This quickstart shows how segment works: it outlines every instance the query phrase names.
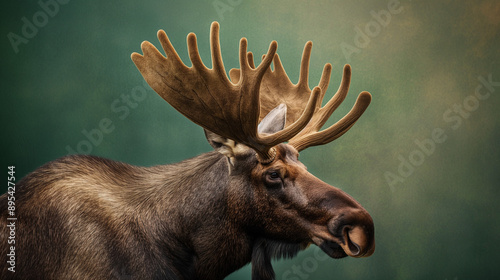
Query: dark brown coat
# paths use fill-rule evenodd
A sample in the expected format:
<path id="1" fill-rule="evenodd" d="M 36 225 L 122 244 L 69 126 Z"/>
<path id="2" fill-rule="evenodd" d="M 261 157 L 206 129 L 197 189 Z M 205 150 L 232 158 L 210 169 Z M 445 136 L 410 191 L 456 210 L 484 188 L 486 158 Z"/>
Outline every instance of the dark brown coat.
<path id="1" fill-rule="evenodd" d="M 323 234 L 329 233 L 333 238 L 338 233 L 328 226 L 332 219 L 357 213 L 355 224 L 364 223 L 369 242 L 363 245 L 368 253 L 373 245 L 373 225 L 369 216 L 360 205 L 343 192 L 324 183 L 309 174 L 298 160 L 296 151 L 290 146 L 283 144 L 278 146 L 278 159 L 267 167 L 259 164 L 252 150 L 243 148 L 233 165 L 219 152 L 211 152 L 176 164 L 143 168 L 91 156 L 69 156 L 46 164 L 24 178 L 17 184 L 16 273 L 11 273 L 4 265 L 0 273 L 1 279 L 221 279 L 252 260 L 254 279 L 271 279 L 274 275 L 270 262 L 271 257 L 291 257 Z M 5 194 L 0 197 L 0 222 L 3 229 L 7 220 L 6 198 Z M 347 254 L 338 245 L 324 251 L 334 257 L 343 257 Z M 7 256 L 7 245 L 0 247 L 0 255 Z M 1 244 L 6 244 L 6 231 L 1 231 Z M 279 179 L 275 179 L 276 174 L 269 172 L 278 172 Z"/>

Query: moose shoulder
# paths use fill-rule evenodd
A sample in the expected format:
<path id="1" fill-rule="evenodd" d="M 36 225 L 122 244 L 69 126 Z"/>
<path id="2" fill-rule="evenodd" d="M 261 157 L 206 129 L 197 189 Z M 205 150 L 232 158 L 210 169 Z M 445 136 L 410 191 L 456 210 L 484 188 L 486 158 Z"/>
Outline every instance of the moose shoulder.
<path id="1" fill-rule="evenodd" d="M 312 44 L 307 42 L 302 58 L 299 83 L 291 84 L 276 53 L 277 45 L 274 41 L 259 66 L 254 65 L 253 56 L 247 49 L 246 38 L 240 41 L 240 68 L 231 70 L 228 78 L 224 69 L 219 43 L 219 25 L 213 22 L 211 30 L 212 69 L 207 69 L 200 59 L 194 34 L 188 35 L 188 48 L 192 67 L 186 67 L 162 30 L 157 35 L 167 56 L 163 56 L 149 41 L 142 44 L 143 55 L 133 53 L 132 58 L 146 80 L 159 95 L 185 116 L 205 129 L 205 134 L 214 151 L 175 164 L 144 168 L 91 156 L 68 156 L 46 164 L 19 181 L 16 196 L 16 272 L 12 273 L 4 266 L 0 272 L 1 279 L 221 279 L 248 263 L 252 262 L 252 279 L 275 279 L 270 259 L 294 256 L 310 244 L 315 244 L 332 258 L 371 256 L 375 247 L 373 222 L 367 211 L 349 195 L 313 176 L 298 159 L 299 152 L 310 146 L 326 144 L 341 136 L 356 122 L 371 101 L 371 95 L 365 91 L 360 94 L 352 110 L 335 125 L 320 131 L 329 117 L 345 98 L 350 83 L 351 69 L 346 64 L 341 84 L 336 94 L 321 108 L 321 103 L 329 84 L 331 65 L 326 65 L 319 85 L 312 90 L 308 87 L 308 67 Z M 7 218 L 7 197 L 5 193 L 0 198 L 0 223 L 5 229 Z M 0 233 L 1 244 L 7 244 L 7 235 L 4 231 Z M 0 246 L 0 254 L 8 255 L 8 246 Z"/>

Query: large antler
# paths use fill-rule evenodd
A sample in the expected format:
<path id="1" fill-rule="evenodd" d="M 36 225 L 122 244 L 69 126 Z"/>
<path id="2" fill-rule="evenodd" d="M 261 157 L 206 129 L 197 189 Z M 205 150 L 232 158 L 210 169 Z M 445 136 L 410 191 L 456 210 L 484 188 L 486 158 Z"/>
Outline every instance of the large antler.
<path id="1" fill-rule="evenodd" d="M 299 133 L 289 140 L 289 144 L 293 146 L 299 151 L 311 146 L 326 144 L 338 138 L 350 129 L 363 113 L 371 102 L 371 96 L 368 92 L 364 91 L 359 94 L 355 104 L 349 113 L 336 123 L 323 131 L 319 131 L 331 115 L 344 100 L 348 92 L 351 76 L 351 69 L 350 65 L 345 65 L 342 80 L 337 92 L 322 108 L 320 102 L 316 103 L 314 115 L 306 127 Z M 284 102 L 287 106 L 287 122 L 294 122 L 299 117 L 303 110 L 302 106 L 311 95 L 311 90 L 308 84 L 309 68 L 309 64 L 312 47 L 312 42 L 307 42 L 304 48 L 301 63 L 299 79 L 298 83 L 294 85 L 288 77 L 281 63 L 279 56 L 276 54 L 273 61 L 274 67 L 274 71 L 268 68 L 261 83 L 260 93 L 261 97 L 261 120 L 271 109 Z M 320 90 L 320 99 L 322 100 L 329 84 L 332 68 L 331 64 L 325 64 L 319 84 Z M 241 73 L 239 69 L 231 69 L 230 76 L 233 82 L 238 80 Z M 249 52 L 248 59 L 253 66 L 253 55 Z M 265 55 L 262 60 L 266 60 L 269 58 Z"/>
<path id="2" fill-rule="evenodd" d="M 270 149 L 277 144 L 287 141 L 297 134 L 307 125 L 320 101 L 321 91 L 318 86 L 309 94 L 307 104 L 293 123 L 288 125 L 285 129 L 270 135 L 260 135 L 257 130 L 260 114 L 260 96 L 261 82 L 275 55 L 278 43 L 272 41 L 265 59 L 256 67 L 248 61 L 247 52 L 247 41 L 244 37 L 240 41 L 240 49 L 239 53 L 240 67 L 238 82 L 234 83 L 229 80 L 225 72 L 221 54 L 219 39 L 219 23 L 213 22 L 211 28 L 210 42 L 213 68 L 209 69 L 203 64 L 198 51 L 195 33 L 190 33 L 187 38 L 189 56 L 193 67 L 188 67 L 183 63 L 163 30 L 158 31 L 158 38 L 167 56 L 163 56 L 151 43 L 146 41 L 141 44 L 143 55 L 134 52 L 131 57 L 147 82 L 159 95 L 176 109 L 192 121 L 208 130 L 235 141 L 248 145 L 256 151 L 263 163 L 274 157 Z"/>

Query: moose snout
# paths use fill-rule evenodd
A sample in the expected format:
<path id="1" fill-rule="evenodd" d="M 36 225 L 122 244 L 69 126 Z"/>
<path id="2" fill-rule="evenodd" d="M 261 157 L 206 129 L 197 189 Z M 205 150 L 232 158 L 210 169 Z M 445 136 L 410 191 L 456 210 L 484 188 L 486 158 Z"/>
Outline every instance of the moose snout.
<path id="1" fill-rule="evenodd" d="M 353 257 L 367 257 L 373 254 L 375 249 L 374 228 L 373 220 L 366 210 L 362 209 L 350 209 L 330 221 L 328 225 L 328 229 L 332 235 L 336 237 L 339 241 L 339 244 L 347 255 Z"/>

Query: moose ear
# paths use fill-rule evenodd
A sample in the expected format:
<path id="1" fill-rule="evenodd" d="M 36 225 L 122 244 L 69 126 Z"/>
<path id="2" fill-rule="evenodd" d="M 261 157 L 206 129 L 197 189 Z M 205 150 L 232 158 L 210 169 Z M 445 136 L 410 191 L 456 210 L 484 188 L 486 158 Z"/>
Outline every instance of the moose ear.
<path id="1" fill-rule="evenodd" d="M 247 152 L 250 148 L 244 144 L 240 144 L 230 139 L 225 138 L 219 135 L 208 130 L 204 129 L 205 135 L 210 145 L 217 151 L 222 154 L 226 156 L 231 164 L 234 165 L 236 156 Z"/>
<path id="2" fill-rule="evenodd" d="M 284 129 L 286 121 L 286 117 L 287 109 L 286 104 L 282 103 L 269 112 L 262 120 L 258 126 L 258 133 L 265 133 L 270 134 L 275 133 Z"/>

